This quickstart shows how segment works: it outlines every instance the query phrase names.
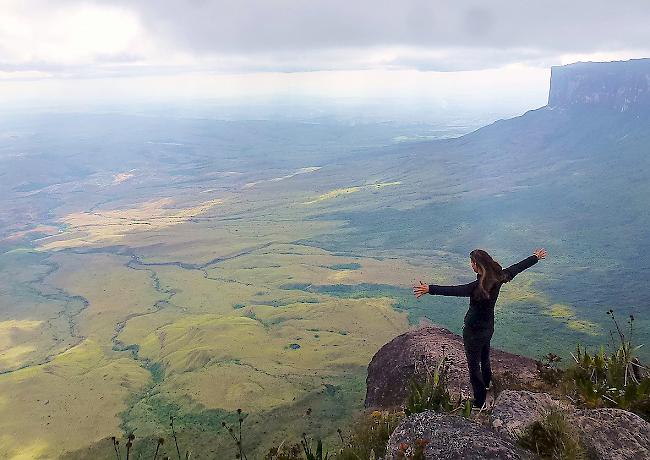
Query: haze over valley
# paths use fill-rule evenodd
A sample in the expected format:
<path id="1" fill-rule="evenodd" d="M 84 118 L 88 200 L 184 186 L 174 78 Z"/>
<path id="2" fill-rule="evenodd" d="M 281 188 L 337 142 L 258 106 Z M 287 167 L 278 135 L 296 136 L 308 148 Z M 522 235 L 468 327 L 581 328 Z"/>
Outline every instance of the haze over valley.
<path id="1" fill-rule="evenodd" d="M 115 459 L 110 437 L 134 433 L 138 440 L 132 458 L 150 458 L 149 447 L 164 435 L 164 455 L 176 455 L 169 437 L 171 415 L 181 446 L 191 446 L 193 459 L 214 459 L 232 450 L 232 440 L 221 427 L 245 418 L 248 459 L 263 458 L 270 448 L 306 432 L 332 445 L 364 404 L 368 364 L 380 347 L 411 328 L 433 323 L 460 335 L 468 298 L 413 295 L 413 283 L 462 284 L 476 279 L 469 262 L 469 251 L 483 247 L 505 267 L 529 256 L 535 248 L 546 247 L 549 257 L 502 288 L 497 304 L 493 347 L 534 358 L 556 352 L 567 362 L 577 342 L 593 349 L 611 340 L 610 308 L 623 324 L 634 315 L 634 343 L 650 343 L 650 310 L 645 289 L 650 278 L 650 59 L 635 59 L 650 54 L 646 13 L 607 4 L 591 15 L 592 3 L 556 6 L 565 13 L 550 18 L 548 5 L 522 8 L 520 4 L 451 6 L 441 1 L 434 10 L 421 2 L 379 6 L 362 1 L 347 5 L 344 20 L 338 2 L 269 6 L 272 2 L 113 2 L 9 0 L 0 20 L 0 323 L 0 457 L 10 459 Z M 647 363 L 650 351 L 646 344 L 637 355 Z"/>
<path id="2" fill-rule="evenodd" d="M 554 258 L 504 290 L 498 304 L 496 346 L 535 357 L 580 343 L 597 344 L 609 331 L 605 310 L 638 316 L 638 339 L 646 342 L 649 328 L 642 286 L 650 268 L 641 256 L 648 248 L 648 121 L 646 100 L 624 102 L 625 110 L 601 93 L 599 105 L 578 94 L 553 94 L 563 81 L 551 82 L 554 103 L 459 137 L 455 126 L 428 127 L 401 123 L 348 124 L 335 121 L 218 120 L 111 114 L 49 114 L 13 118 L 3 124 L 2 143 L 2 248 L 2 319 L 0 323 L 0 381 L 3 409 L 16 415 L 1 420 L 4 452 L 53 453 L 84 457 L 104 437 L 123 429 L 145 437 L 164 431 L 172 413 L 187 439 L 194 437 L 207 454 L 223 442 L 213 428 L 241 408 L 255 423 L 252 435 L 262 447 L 296 429 L 306 408 L 312 408 L 331 430 L 363 401 L 366 364 L 383 342 L 425 319 L 459 333 L 466 306 L 463 298 L 412 298 L 410 285 L 420 279 L 452 284 L 468 282 L 467 253 L 475 247 L 486 247 L 505 265 L 527 256 L 533 246 L 543 244 Z M 646 71 L 647 61 L 593 65 L 633 71 Z M 570 79 L 580 66 L 554 70 Z"/>

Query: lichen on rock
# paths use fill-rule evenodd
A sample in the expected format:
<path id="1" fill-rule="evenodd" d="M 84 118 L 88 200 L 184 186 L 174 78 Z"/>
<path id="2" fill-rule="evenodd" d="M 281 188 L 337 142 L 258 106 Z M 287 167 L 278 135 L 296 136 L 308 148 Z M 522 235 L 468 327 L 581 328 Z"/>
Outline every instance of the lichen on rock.
<path id="1" fill-rule="evenodd" d="M 532 458 L 531 454 L 506 437 L 484 426 L 457 415 L 436 413 L 431 411 L 426 411 L 405 418 L 392 434 L 388 443 L 385 460 L 394 460 L 400 458 L 400 451 L 411 456 L 418 444 L 424 446 L 423 453 L 425 459 L 448 460 L 468 460 L 491 459 L 511 460 L 528 459 Z"/>

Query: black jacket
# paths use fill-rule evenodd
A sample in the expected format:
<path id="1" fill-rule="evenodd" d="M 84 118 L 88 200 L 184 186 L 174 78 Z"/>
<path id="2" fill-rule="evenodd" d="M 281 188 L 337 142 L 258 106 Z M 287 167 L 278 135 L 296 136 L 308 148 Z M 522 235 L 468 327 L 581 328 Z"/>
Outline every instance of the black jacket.
<path id="1" fill-rule="evenodd" d="M 494 308 L 502 283 L 495 283 L 491 291 L 489 299 L 483 299 L 478 297 L 476 289 L 481 275 L 477 274 L 477 279 L 470 283 L 460 285 L 446 286 L 433 284 L 429 285 L 429 293 L 433 295 L 453 296 L 462 297 L 470 297 L 470 302 L 469 309 L 465 316 L 464 323 L 466 328 L 475 329 L 488 330 L 492 331 L 494 326 Z M 512 279 L 519 273 L 537 263 L 539 259 L 534 254 L 525 259 L 504 269 L 509 274 Z"/>

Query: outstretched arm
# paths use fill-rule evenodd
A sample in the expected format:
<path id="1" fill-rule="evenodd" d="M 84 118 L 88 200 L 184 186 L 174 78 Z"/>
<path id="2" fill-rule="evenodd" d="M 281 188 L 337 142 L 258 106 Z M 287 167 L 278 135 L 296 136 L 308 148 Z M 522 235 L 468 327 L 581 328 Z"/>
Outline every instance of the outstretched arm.
<path id="1" fill-rule="evenodd" d="M 540 260 L 545 258 L 548 252 L 544 249 L 536 249 L 532 255 L 523 260 L 504 269 L 504 271 L 508 273 L 511 279 L 524 270 L 531 267 L 535 264 Z"/>
<path id="2" fill-rule="evenodd" d="M 470 283 L 459 285 L 453 285 L 449 286 L 432 284 L 428 285 L 420 281 L 418 285 L 413 286 L 413 291 L 416 298 L 428 293 L 434 295 L 468 297 L 472 294 L 477 284 L 477 280 Z"/>

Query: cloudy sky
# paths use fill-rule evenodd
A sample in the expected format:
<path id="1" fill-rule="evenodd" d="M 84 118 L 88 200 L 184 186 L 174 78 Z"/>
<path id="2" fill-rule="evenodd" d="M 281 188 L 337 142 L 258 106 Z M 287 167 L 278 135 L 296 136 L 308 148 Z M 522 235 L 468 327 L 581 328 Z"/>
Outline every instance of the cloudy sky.
<path id="1" fill-rule="evenodd" d="M 0 96 L 7 103 L 21 104 L 62 101 L 95 101 L 128 99 L 168 101 L 206 98 L 289 97 L 423 98 L 445 104 L 487 104 L 506 101 L 525 107 L 543 104 L 547 93 L 550 66 L 585 60 L 611 60 L 650 56 L 650 4 L 647 0 L 605 1 L 595 0 L 555 1 L 497 0 L 483 1 L 395 0 L 41 0 L 0 0 Z"/>

